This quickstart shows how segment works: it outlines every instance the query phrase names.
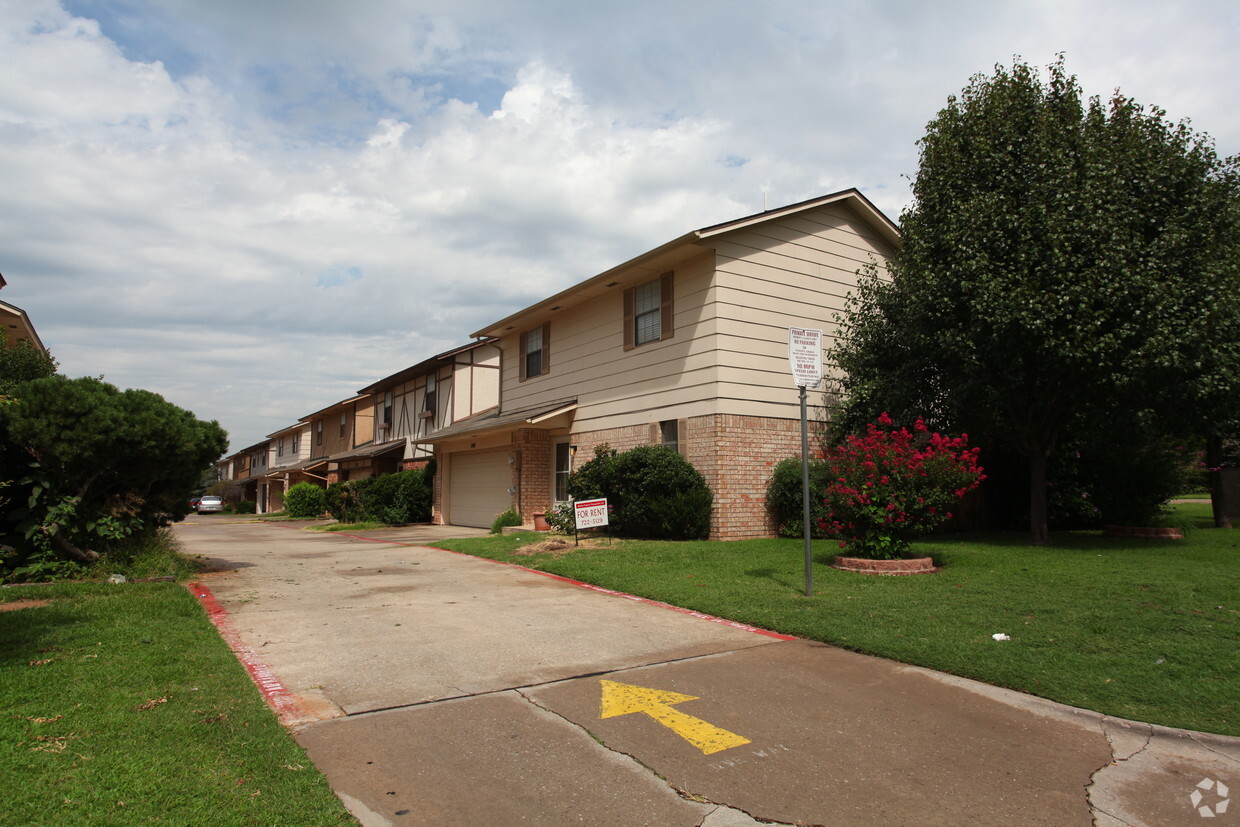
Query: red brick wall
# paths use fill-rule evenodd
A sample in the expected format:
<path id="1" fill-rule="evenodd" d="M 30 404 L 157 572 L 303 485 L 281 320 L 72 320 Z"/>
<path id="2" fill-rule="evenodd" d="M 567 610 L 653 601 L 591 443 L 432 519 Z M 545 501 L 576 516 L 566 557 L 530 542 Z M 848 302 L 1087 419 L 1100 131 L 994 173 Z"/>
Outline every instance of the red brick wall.
<path id="1" fill-rule="evenodd" d="M 800 454 L 800 421 L 795 420 L 729 415 L 712 415 L 689 420 L 689 458 L 706 478 L 714 495 L 711 539 L 737 539 L 774 536 L 776 527 L 765 503 L 766 490 L 777 462 Z"/>
<path id="2" fill-rule="evenodd" d="M 519 468 L 514 468 L 514 483 L 518 488 L 519 496 L 517 506 L 525 525 L 533 525 L 533 513 L 544 512 L 550 507 L 552 501 L 551 482 L 551 445 L 549 432 L 537 429 L 520 429 L 513 434 L 513 449 L 519 460 Z"/>
<path id="3" fill-rule="evenodd" d="M 606 444 L 618 452 L 628 451 L 637 446 L 651 444 L 651 425 L 642 425 L 573 434 L 570 439 L 578 448 L 574 461 L 575 468 L 593 459 L 595 446 Z"/>
<path id="4" fill-rule="evenodd" d="M 437 525 L 444 525 L 446 522 L 443 511 L 443 478 L 445 462 L 445 456 L 439 446 L 434 446 L 435 466 L 435 473 L 432 480 L 432 514 L 431 523 Z"/>

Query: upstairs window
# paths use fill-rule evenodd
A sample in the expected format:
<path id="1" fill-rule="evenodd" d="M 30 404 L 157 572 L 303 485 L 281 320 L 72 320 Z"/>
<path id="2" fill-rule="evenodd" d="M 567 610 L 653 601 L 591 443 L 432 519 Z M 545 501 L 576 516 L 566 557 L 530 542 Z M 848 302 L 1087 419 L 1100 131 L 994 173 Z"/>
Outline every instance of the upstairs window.
<path id="1" fill-rule="evenodd" d="M 423 410 L 432 414 L 436 411 L 437 403 L 437 383 L 436 376 L 432 374 L 427 376 L 426 381 L 426 389 Z"/>
<path id="2" fill-rule="evenodd" d="M 323 444 L 324 420 L 320 419 L 315 422 L 315 445 L 320 446 Z"/>
<path id="3" fill-rule="evenodd" d="M 634 289 L 634 344 L 638 346 L 653 341 L 659 341 L 661 337 L 661 283 L 657 280 Z"/>
<path id="4" fill-rule="evenodd" d="M 291 441 L 291 453 L 295 455 L 300 455 L 300 434 L 293 434 Z"/>
<path id="5" fill-rule="evenodd" d="M 549 323 L 523 333 L 520 338 L 521 364 L 520 380 L 524 380 L 547 373 L 549 369 Z"/>
<path id="6" fill-rule="evenodd" d="M 668 272 L 654 280 L 625 291 L 624 298 L 624 346 L 626 350 L 672 337 L 674 324 L 673 303 L 673 272 Z"/>
<path id="7" fill-rule="evenodd" d="M 283 457 L 284 453 L 284 438 L 279 438 L 277 445 L 277 457 Z"/>
<path id="8" fill-rule="evenodd" d="M 393 396 L 390 391 L 385 394 L 383 401 L 382 416 L 381 424 L 385 426 L 390 426 L 392 421 L 392 416 Z"/>
<path id="9" fill-rule="evenodd" d="M 347 431 L 347 413 L 342 412 L 340 416 L 339 429 L 339 438 L 345 438 Z"/>

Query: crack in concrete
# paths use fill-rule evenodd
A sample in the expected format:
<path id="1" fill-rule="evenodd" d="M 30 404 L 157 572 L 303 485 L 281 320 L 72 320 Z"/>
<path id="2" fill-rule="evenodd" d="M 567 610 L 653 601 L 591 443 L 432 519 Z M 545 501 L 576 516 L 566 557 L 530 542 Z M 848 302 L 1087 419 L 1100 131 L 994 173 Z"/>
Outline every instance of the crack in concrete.
<path id="1" fill-rule="evenodd" d="M 1092 822 L 1096 827 L 1102 827 L 1099 816 L 1104 816 L 1116 824 L 1126 827 L 1135 827 L 1132 823 L 1097 805 L 1093 799 L 1093 790 L 1103 772 L 1128 762 L 1147 751 L 1152 743 L 1154 735 L 1152 727 L 1146 727 L 1144 738 L 1140 746 L 1132 750 L 1126 755 L 1120 756 L 1121 745 L 1118 743 L 1121 732 L 1112 727 L 1122 727 L 1126 730 L 1131 728 L 1127 722 L 1104 716 L 1097 722 L 1111 752 L 1111 760 L 1091 773 L 1089 780 L 1084 789 L 1087 803 L 1090 809 Z"/>
<path id="2" fill-rule="evenodd" d="M 607 744 L 603 739 L 588 728 L 543 704 L 521 690 L 529 687 L 523 687 L 505 691 L 512 691 L 535 707 L 557 717 L 571 726 L 585 733 L 601 747 L 616 755 L 624 756 L 663 783 L 681 798 L 691 803 L 715 807 L 704 815 L 697 827 L 705 827 L 715 814 L 722 810 L 741 813 L 756 823 L 794 827 L 786 823 L 761 818 L 750 813 L 741 808 L 715 801 L 695 793 L 679 788 L 656 770 L 636 756 Z M 809 825 L 806 827 L 823 827 L 823 825 Z"/>
<path id="3" fill-rule="evenodd" d="M 1100 768 L 1094 774 L 1109 766 L 1128 761 L 1146 751 L 1150 746 L 1154 735 L 1152 727 L 1146 726 L 1145 736 L 1142 744 L 1128 755 L 1121 758 L 1117 755 L 1118 750 L 1116 739 L 1113 735 L 1113 726 L 1117 725 L 1128 728 L 1127 723 L 1105 716 L 1098 722 L 1112 752 L 1112 761 Z"/>
<path id="4" fill-rule="evenodd" d="M 1236 764 L 1240 767 L 1240 760 L 1234 755 L 1221 751 L 1193 733 L 1189 733 L 1189 739 L 1194 743 L 1213 754 L 1218 756 L 1228 762 Z"/>
<path id="5" fill-rule="evenodd" d="M 496 695 L 506 692 L 540 688 L 567 682 L 621 673 L 634 670 L 724 656 L 733 653 L 729 651 L 689 656 L 645 663 L 613 669 L 605 669 L 572 675 L 545 681 L 473 692 L 468 692 L 457 687 L 449 687 L 461 694 L 426 699 L 346 713 L 347 717 L 357 717 L 365 715 L 411 708 L 430 704 Z"/>

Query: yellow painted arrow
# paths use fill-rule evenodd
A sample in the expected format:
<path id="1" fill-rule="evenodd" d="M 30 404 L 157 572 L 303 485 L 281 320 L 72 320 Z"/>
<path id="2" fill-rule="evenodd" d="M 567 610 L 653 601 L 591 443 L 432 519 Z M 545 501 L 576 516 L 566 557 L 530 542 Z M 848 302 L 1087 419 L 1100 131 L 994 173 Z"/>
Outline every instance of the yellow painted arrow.
<path id="1" fill-rule="evenodd" d="M 636 713 L 646 714 L 695 746 L 707 755 L 750 743 L 748 739 L 676 710 L 671 705 L 699 699 L 697 697 L 664 690 L 652 689 L 605 680 L 600 680 L 602 688 L 601 719 Z"/>

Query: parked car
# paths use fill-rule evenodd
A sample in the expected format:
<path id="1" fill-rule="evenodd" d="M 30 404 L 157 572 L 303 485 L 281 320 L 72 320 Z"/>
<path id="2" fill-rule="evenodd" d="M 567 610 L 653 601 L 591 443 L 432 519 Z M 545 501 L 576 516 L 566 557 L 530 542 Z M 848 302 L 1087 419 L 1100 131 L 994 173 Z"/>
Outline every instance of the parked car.
<path id="1" fill-rule="evenodd" d="M 189 506 L 191 510 L 197 510 L 199 503 L 201 498 L 196 496 L 189 499 Z"/>
<path id="2" fill-rule="evenodd" d="M 201 497 L 197 505 L 197 510 L 199 513 L 216 512 L 222 512 L 224 509 L 224 504 L 222 500 L 219 496 L 211 495 L 206 495 Z"/>

